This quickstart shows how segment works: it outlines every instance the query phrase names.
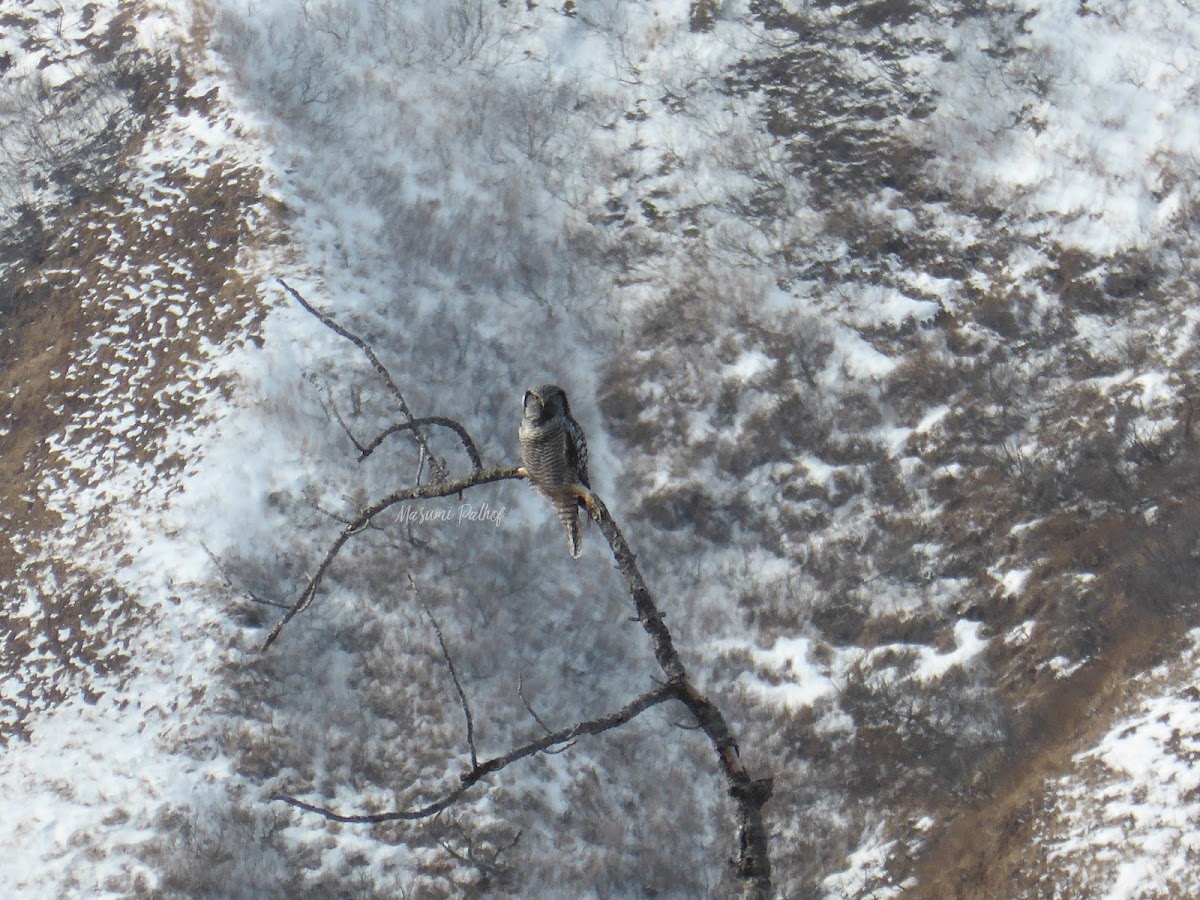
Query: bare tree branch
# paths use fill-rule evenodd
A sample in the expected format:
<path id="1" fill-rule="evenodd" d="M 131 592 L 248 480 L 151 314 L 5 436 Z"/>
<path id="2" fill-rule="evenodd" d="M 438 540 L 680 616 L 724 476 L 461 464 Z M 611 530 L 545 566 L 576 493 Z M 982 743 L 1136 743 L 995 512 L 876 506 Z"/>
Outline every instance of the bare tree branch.
<path id="1" fill-rule="evenodd" d="M 417 486 L 396 491 L 361 511 L 357 517 L 345 525 L 325 555 L 305 589 L 283 618 L 270 633 L 262 647 L 264 651 L 272 645 L 284 627 L 311 603 L 329 567 L 347 541 L 353 536 L 366 528 L 373 518 L 390 507 L 403 501 L 432 499 L 456 495 L 473 486 L 504 480 L 524 477 L 523 472 L 515 467 L 493 467 L 488 469 L 479 469 L 459 479 Z"/>
<path id="2" fill-rule="evenodd" d="M 482 469 L 482 463 L 480 455 L 472 438 L 463 426 L 455 420 L 443 417 L 432 416 L 419 418 L 391 425 L 368 444 L 364 446 L 354 442 L 360 453 L 360 460 L 367 458 L 379 447 L 388 436 L 403 431 L 433 425 L 445 427 L 455 431 L 461 441 L 474 469 Z"/>
<path id="3" fill-rule="evenodd" d="M 580 493 L 608 543 L 635 605 L 638 619 L 651 640 L 656 659 L 671 684 L 677 687 L 677 697 L 690 711 L 714 748 L 729 791 L 736 805 L 739 848 L 734 864 L 739 876 L 748 883 L 750 896 L 764 900 L 769 897 L 771 872 L 767 832 L 762 809 L 772 795 L 773 779 L 752 779 L 742 764 L 739 749 L 728 722 L 716 704 L 698 690 L 689 677 L 660 611 L 637 566 L 636 558 L 605 505 L 594 493 L 580 487 Z"/>
<path id="4" fill-rule="evenodd" d="M 523 691 L 523 676 L 519 674 L 517 690 L 518 695 L 526 709 L 534 720 L 547 734 L 552 731 L 545 723 L 532 707 L 529 701 L 526 697 Z"/>
<path id="5" fill-rule="evenodd" d="M 328 403 L 318 397 L 323 409 L 333 416 L 339 424 L 348 438 L 359 452 L 361 457 L 365 450 L 364 446 L 360 443 L 355 435 L 343 418 L 333 399 L 332 390 L 327 388 L 328 399 Z"/>
<path id="6" fill-rule="evenodd" d="M 637 566 L 636 558 L 612 516 L 596 494 L 580 486 L 580 495 L 607 541 L 637 611 L 637 619 L 651 640 L 655 656 L 668 681 L 613 715 L 548 734 L 540 740 L 472 768 L 462 778 L 462 784 L 433 803 L 415 810 L 369 815 L 344 815 L 288 797 L 277 798 L 335 821 L 364 823 L 427 818 L 452 805 L 481 778 L 523 757 L 548 750 L 584 734 L 595 734 L 624 723 L 651 705 L 673 697 L 684 703 L 714 748 L 728 790 L 735 803 L 739 850 L 732 864 L 746 884 L 748 896 L 765 900 L 770 896 L 771 871 L 768 836 L 762 809 L 773 793 L 773 779 L 752 779 L 741 762 L 739 748 L 727 720 L 716 704 L 696 688 L 688 674 L 659 609 Z M 268 638 L 263 648 L 268 648 L 285 624 L 311 601 L 328 566 L 349 537 L 361 530 L 377 514 L 397 502 L 446 496 L 484 483 L 522 477 L 523 472 L 515 468 L 495 468 L 476 472 L 455 481 L 397 491 L 363 511 L 356 520 L 348 524 L 331 547 L 305 592 Z"/>
<path id="7" fill-rule="evenodd" d="M 277 278 L 277 282 L 307 311 L 336 333 L 350 341 L 364 353 L 376 371 L 395 397 L 402 414 L 409 423 L 415 420 L 403 394 L 398 387 L 389 372 L 366 342 L 308 303 L 302 295 L 281 278 Z M 423 433 L 417 429 L 413 429 L 414 436 L 419 446 L 429 458 L 438 480 L 444 480 L 449 476 L 445 463 L 433 454 Z"/>
<path id="8" fill-rule="evenodd" d="M 432 817 L 454 804 L 478 782 L 516 762 L 587 735 L 596 735 L 622 726 L 650 708 L 677 697 L 677 685 L 665 684 L 641 695 L 618 711 L 564 728 L 473 766 L 461 775 L 459 785 L 427 805 L 413 809 L 367 814 L 346 814 L 305 802 L 287 795 L 274 795 L 270 799 L 281 801 L 299 809 L 315 813 L 329 820 L 346 823 L 373 824 L 396 821 L 411 821 Z"/>
<path id="9" fill-rule="evenodd" d="M 415 581 L 409 573 L 408 579 L 414 595 L 432 624 L 444 659 L 446 663 L 456 690 L 465 719 L 466 737 L 470 755 L 472 769 L 478 768 L 478 759 L 474 736 L 473 718 L 468 699 L 463 688 L 454 663 L 445 641 L 443 633 L 431 610 L 420 596 Z"/>

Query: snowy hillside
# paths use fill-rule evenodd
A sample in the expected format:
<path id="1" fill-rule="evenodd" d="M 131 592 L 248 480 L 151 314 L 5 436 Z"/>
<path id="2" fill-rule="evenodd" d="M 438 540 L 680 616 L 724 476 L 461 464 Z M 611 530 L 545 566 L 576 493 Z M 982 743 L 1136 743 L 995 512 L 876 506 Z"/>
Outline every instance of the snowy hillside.
<path id="1" fill-rule="evenodd" d="M 1170 0 L 941 3 L 760 0 L 435 0 L 0 1 L 0 783 L 8 800 L 0 880 L 20 896 L 737 897 L 732 805 L 711 747 L 677 703 L 491 775 L 434 818 L 342 824 L 276 800 L 279 794 L 351 815 L 431 804 L 473 765 L 558 728 L 619 710 L 663 676 L 596 527 L 574 562 L 548 503 L 511 479 L 391 508 L 345 542 L 310 605 L 261 649 L 346 525 L 387 493 L 471 469 L 456 434 L 442 427 L 394 434 L 366 456 L 361 447 L 407 415 L 452 417 L 471 433 L 485 465 L 516 465 L 521 395 L 529 385 L 558 381 L 590 440 L 592 483 L 622 525 L 695 682 L 729 718 L 748 772 L 775 780 L 766 814 L 777 897 L 1183 897 L 1200 891 L 1195 861 L 1200 457 L 1196 442 L 1200 14 Z M 361 349 L 296 302 L 279 280 L 370 346 L 396 383 L 393 391 Z"/>

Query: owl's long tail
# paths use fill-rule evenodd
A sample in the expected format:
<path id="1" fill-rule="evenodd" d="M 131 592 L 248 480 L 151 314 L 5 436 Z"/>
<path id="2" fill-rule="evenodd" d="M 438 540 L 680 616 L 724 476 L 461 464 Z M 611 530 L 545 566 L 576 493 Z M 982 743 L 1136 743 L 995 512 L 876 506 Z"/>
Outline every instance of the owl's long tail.
<path id="1" fill-rule="evenodd" d="M 556 500 L 555 505 L 556 512 L 560 520 L 566 529 L 571 557 L 577 560 L 580 556 L 582 545 L 582 532 L 580 526 L 578 514 L 578 501 L 573 497 L 567 497 Z"/>

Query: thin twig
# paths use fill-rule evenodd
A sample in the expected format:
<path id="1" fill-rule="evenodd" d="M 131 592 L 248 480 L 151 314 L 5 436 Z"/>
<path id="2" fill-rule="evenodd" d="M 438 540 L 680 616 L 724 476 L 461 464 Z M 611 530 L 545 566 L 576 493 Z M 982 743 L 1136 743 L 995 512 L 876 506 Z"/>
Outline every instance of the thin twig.
<path id="1" fill-rule="evenodd" d="M 416 486 L 396 491 L 361 511 L 355 519 L 345 525 L 318 566 L 305 589 L 283 618 L 271 632 L 261 648 L 265 651 L 272 645 L 284 627 L 311 603 L 329 567 L 347 541 L 353 536 L 366 528 L 373 518 L 395 504 L 406 501 L 432 499 L 455 495 L 470 487 L 498 481 L 523 477 L 522 473 L 515 467 L 495 467 L 477 471 L 456 480 Z"/>
<path id="2" fill-rule="evenodd" d="M 326 509 L 318 501 L 311 501 L 307 503 L 310 508 L 330 519 L 344 525 L 349 525 L 351 520 L 344 516 L 331 510 Z M 350 500 L 344 494 L 342 499 Z"/>
<path id="3" fill-rule="evenodd" d="M 341 514 L 325 508 L 316 501 L 306 503 L 310 508 L 334 521 L 346 526 L 350 526 L 357 520 L 352 520 Z M 377 532 L 388 537 L 390 545 L 399 549 L 401 543 L 391 539 L 387 527 L 372 522 L 363 524 L 359 523 L 356 534 L 368 530 Z M 343 499 L 348 502 L 352 502 L 351 498 L 343 495 Z M 283 604 L 283 608 L 290 608 L 289 604 Z"/>
<path id="4" fill-rule="evenodd" d="M 274 795 L 270 799 L 282 801 L 296 808 L 317 814 L 329 820 L 346 823 L 371 824 L 396 821 L 411 821 L 432 817 L 454 804 L 478 782 L 516 762 L 586 735 L 597 735 L 621 726 L 652 707 L 677 697 L 678 686 L 673 684 L 659 686 L 638 697 L 620 710 L 605 716 L 575 724 L 513 749 L 503 755 L 489 759 L 462 774 L 458 785 L 427 805 L 413 809 L 369 814 L 348 814 L 305 802 L 287 795 Z"/>
<path id="5" fill-rule="evenodd" d="M 536 712 L 523 692 L 523 676 L 519 674 L 518 681 L 518 694 L 526 709 L 534 720 L 547 734 L 551 733 L 551 730 Z M 549 755 L 556 755 L 565 752 L 574 746 L 576 742 L 573 741 L 559 748 L 545 751 Z"/>
<path id="6" fill-rule="evenodd" d="M 421 597 L 414 578 L 409 574 L 408 579 L 415 598 L 421 606 L 433 627 L 444 659 L 446 663 L 456 690 L 465 719 L 466 737 L 470 755 L 472 769 L 478 768 L 478 759 L 474 736 L 473 718 L 468 699 L 462 686 L 457 670 L 447 646 L 441 629 L 431 610 Z"/>
<path id="7" fill-rule="evenodd" d="M 402 393 L 387 369 L 366 342 L 308 303 L 302 295 L 281 278 L 277 278 L 277 282 L 307 311 L 336 333 L 350 341 L 362 351 L 396 399 L 400 410 L 405 419 L 410 422 L 415 419 Z M 417 429 L 413 429 L 414 436 L 420 448 L 428 454 L 438 480 L 444 480 L 449 476 L 444 462 L 436 457 L 430 450 L 424 434 Z"/>
<path id="8" fill-rule="evenodd" d="M 551 733 L 551 730 L 534 710 L 523 692 L 523 675 L 519 674 L 518 681 L 518 694 L 524 706 L 536 723 L 547 733 Z"/>
<path id="9" fill-rule="evenodd" d="M 248 589 L 235 584 L 231 575 L 223 563 L 217 556 L 205 543 L 201 542 L 201 546 L 217 568 L 221 575 L 227 587 L 236 592 L 241 594 L 254 603 L 288 610 L 288 605 L 286 604 L 260 597 Z"/>
<path id="10" fill-rule="evenodd" d="M 332 396 L 332 391 L 327 389 L 328 397 L 328 404 L 325 400 L 320 400 L 322 407 L 332 414 L 356 449 L 360 454 L 360 458 L 365 452 L 364 446 L 359 442 L 357 438 L 343 418 Z"/>

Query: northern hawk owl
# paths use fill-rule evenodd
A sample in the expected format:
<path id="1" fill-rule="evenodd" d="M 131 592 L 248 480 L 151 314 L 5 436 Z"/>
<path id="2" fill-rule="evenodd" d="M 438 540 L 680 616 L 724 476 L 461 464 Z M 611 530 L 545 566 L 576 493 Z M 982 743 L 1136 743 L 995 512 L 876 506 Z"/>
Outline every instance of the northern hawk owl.
<path id="1" fill-rule="evenodd" d="M 533 486 L 551 501 L 560 520 L 566 529 L 571 556 L 578 559 L 581 549 L 581 535 L 578 508 L 585 505 L 576 487 L 590 488 L 587 468 L 588 458 L 587 445 L 582 429 L 571 415 L 566 395 L 560 387 L 548 384 L 532 388 L 525 393 L 523 417 L 519 429 L 519 439 L 523 465 Z"/>

